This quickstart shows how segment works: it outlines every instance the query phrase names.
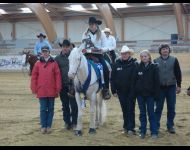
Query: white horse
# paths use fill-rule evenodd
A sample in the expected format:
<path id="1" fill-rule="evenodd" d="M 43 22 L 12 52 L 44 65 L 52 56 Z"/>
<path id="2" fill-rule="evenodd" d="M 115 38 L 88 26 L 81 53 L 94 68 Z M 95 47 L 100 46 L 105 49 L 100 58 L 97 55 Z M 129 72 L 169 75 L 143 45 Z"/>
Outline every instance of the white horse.
<path id="1" fill-rule="evenodd" d="M 83 55 L 82 50 L 85 46 L 84 42 L 79 48 L 75 47 L 71 52 L 69 58 L 69 70 L 68 74 L 69 78 L 74 79 L 75 92 L 75 96 L 77 103 L 78 109 L 78 113 L 77 126 L 75 131 L 75 135 L 80 136 L 82 135 L 82 108 L 81 103 L 80 92 L 77 91 L 77 87 L 84 84 L 88 76 L 88 63 L 86 57 Z M 99 84 L 97 80 L 97 76 L 93 67 L 90 64 L 91 70 L 91 79 L 90 84 L 86 92 L 86 96 L 90 101 L 90 117 L 89 134 L 93 134 L 96 133 L 96 129 L 98 125 L 102 125 L 105 123 L 106 119 L 107 110 L 106 109 L 106 105 L 102 97 L 102 93 L 100 89 L 98 92 L 99 86 Z"/>

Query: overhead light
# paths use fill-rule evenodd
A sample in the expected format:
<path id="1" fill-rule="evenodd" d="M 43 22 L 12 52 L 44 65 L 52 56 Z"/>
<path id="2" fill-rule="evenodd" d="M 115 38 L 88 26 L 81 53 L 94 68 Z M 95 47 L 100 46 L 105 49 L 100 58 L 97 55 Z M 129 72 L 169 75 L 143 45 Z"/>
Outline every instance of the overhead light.
<path id="1" fill-rule="evenodd" d="M 164 5 L 164 3 L 150 3 L 146 6 L 159 6 Z"/>
<path id="2" fill-rule="evenodd" d="M 0 3 L 1 4 L 11 4 L 9 3 Z"/>
<path id="3" fill-rule="evenodd" d="M 22 13 L 32 13 L 32 12 L 29 8 L 25 7 L 27 8 L 20 8 L 22 11 Z"/>
<path id="4" fill-rule="evenodd" d="M 85 10 L 83 6 L 82 8 L 82 5 L 70 5 L 69 9 L 74 10 Z"/>
<path id="5" fill-rule="evenodd" d="M 7 14 L 7 12 L 5 10 L 1 9 L 0 10 L 0 14 Z"/>
<path id="6" fill-rule="evenodd" d="M 96 5 L 94 4 L 92 4 L 92 9 L 98 9 Z"/>
<path id="7" fill-rule="evenodd" d="M 125 8 L 129 6 L 125 3 L 111 3 L 111 5 L 115 8 Z"/>

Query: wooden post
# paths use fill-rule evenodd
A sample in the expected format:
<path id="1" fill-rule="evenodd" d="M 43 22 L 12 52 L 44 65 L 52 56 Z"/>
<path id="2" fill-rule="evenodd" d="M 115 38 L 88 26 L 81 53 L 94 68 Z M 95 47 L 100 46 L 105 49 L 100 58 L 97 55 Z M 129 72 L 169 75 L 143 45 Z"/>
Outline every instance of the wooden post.
<path id="1" fill-rule="evenodd" d="M 16 40 L 16 31 L 15 22 L 13 22 L 12 25 L 12 40 Z"/>
<path id="2" fill-rule="evenodd" d="M 189 16 L 187 14 L 185 17 L 185 40 L 189 40 Z"/>
<path id="3" fill-rule="evenodd" d="M 68 39 L 68 21 L 66 19 L 64 22 L 64 40 L 65 38 Z"/>
<path id="4" fill-rule="evenodd" d="M 107 27 L 111 29 L 114 36 L 116 36 L 115 26 L 113 18 L 109 5 L 106 3 L 96 3 L 97 8 L 99 9 L 100 13 L 106 24 L 106 28 Z"/>
<path id="5" fill-rule="evenodd" d="M 179 37 L 179 39 L 184 39 L 184 31 L 183 24 L 182 11 L 181 4 L 179 3 L 173 3 L 174 10 L 176 18 L 177 26 Z"/>
<path id="6" fill-rule="evenodd" d="M 124 28 L 125 24 L 124 20 L 125 22 L 125 20 L 122 16 L 121 21 L 121 41 L 124 41 L 125 39 L 125 35 L 124 37 L 125 31 L 125 26 Z"/>
<path id="7" fill-rule="evenodd" d="M 47 35 L 49 41 L 53 43 L 57 40 L 57 35 L 53 25 L 52 21 L 50 17 L 44 8 L 40 3 L 23 3 L 32 10 L 35 14 L 41 23 Z"/>

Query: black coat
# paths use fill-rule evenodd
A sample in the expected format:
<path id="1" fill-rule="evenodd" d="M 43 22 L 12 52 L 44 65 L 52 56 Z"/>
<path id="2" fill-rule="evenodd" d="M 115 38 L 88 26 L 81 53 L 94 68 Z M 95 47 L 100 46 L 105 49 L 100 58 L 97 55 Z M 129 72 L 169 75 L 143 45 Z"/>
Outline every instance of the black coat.
<path id="1" fill-rule="evenodd" d="M 136 69 L 134 76 L 135 76 L 134 84 L 135 88 L 135 95 L 138 96 L 152 96 L 157 100 L 159 99 L 160 89 L 159 74 L 159 70 L 158 65 L 153 63 L 149 63 L 148 66 L 145 67 L 144 63 L 139 63 L 137 68 Z"/>
<path id="2" fill-rule="evenodd" d="M 134 91 L 134 89 L 132 89 L 133 77 L 134 72 L 137 65 L 136 59 L 132 58 L 128 59 L 130 60 L 124 61 L 120 59 L 119 58 L 113 66 L 111 74 L 111 88 L 112 94 L 114 94 L 118 92 L 124 92 L 131 93 L 129 92 Z"/>

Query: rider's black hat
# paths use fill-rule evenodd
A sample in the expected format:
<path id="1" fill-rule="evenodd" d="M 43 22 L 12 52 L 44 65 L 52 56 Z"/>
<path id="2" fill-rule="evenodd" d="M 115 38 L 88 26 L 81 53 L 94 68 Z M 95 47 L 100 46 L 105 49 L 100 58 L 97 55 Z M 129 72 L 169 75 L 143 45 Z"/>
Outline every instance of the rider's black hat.
<path id="1" fill-rule="evenodd" d="M 102 24 L 102 21 L 100 20 L 98 20 L 94 17 L 89 17 L 88 25 L 89 24 L 95 24 L 93 23 L 100 25 Z"/>

